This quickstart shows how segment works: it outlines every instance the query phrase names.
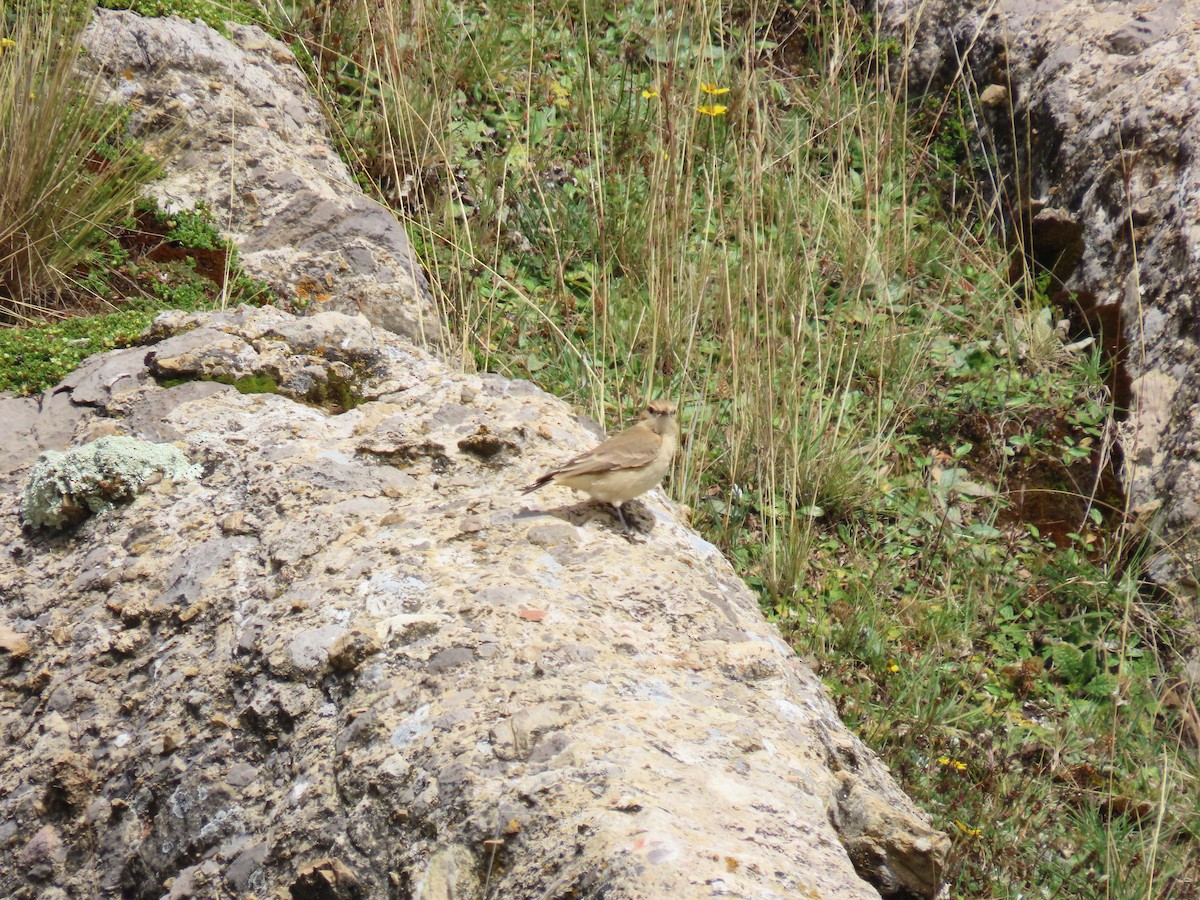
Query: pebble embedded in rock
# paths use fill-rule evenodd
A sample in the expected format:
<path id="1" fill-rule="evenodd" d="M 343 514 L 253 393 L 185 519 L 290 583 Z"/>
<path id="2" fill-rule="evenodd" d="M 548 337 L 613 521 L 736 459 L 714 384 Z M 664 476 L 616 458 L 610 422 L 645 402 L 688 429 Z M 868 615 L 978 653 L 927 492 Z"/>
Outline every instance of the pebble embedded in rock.
<path id="1" fill-rule="evenodd" d="M 349 672 L 358 668 L 366 659 L 382 650 L 382 644 L 377 634 L 364 628 L 356 628 L 338 638 L 332 645 L 329 652 L 329 663 L 335 671 Z"/>
<path id="2" fill-rule="evenodd" d="M 455 647 L 437 653 L 426 665 L 426 669 L 431 673 L 441 673 L 461 666 L 471 662 L 475 659 L 475 654 L 471 649 L 463 647 Z"/>
<path id="3" fill-rule="evenodd" d="M 289 887 L 291 900 L 359 900 L 364 894 L 359 880 L 345 864 L 336 858 L 325 858 L 303 865 L 298 871 L 295 879 Z"/>
<path id="4" fill-rule="evenodd" d="M 535 545 L 549 548 L 562 545 L 579 543 L 581 539 L 579 529 L 568 523 L 560 522 L 535 525 L 526 532 L 526 536 L 529 542 Z"/>
<path id="5" fill-rule="evenodd" d="M 30 646 L 28 639 L 23 635 L 4 625 L 0 625 L 0 653 L 5 654 L 13 661 L 23 660 L 29 654 Z"/>

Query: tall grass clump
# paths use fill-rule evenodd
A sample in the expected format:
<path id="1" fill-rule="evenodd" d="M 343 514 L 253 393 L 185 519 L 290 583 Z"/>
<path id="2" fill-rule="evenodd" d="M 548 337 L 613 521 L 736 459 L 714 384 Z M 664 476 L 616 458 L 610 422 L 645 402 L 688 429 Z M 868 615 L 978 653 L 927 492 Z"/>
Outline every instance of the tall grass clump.
<path id="1" fill-rule="evenodd" d="M 156 171 L 156 164 L 121 136 L 122 115 L 95 102 L 97 78 L 82 77 L 76 69 L 82 30 L 90 18 L 90 4 L 25 0 L 6 5 L 0 24 L 0 312 L 0 323 L 22 323 L 51 315 L 88 301 L 79 277 L 101 249 L 114 225 L 126 220 L 143 187 Z"/>
<path id="2" fill-rule="evenodd" d="M 964 138 L 972 98 L 963 89 L 925 104 L 903 101 L 888 80 L 898 49 L 879 37 L 850 4 L 570 1 L 555 5 L 404 0 L 263 3 L 308 66 L 362 182 L 402 213 L 473 365 L 540 382 L 615 427 L 652 396 L 682 400 L 687 444 L 669 488 L 760 594 L 764 608 L 825 679 L 846 721 L 883 755 L 902 784 L 955 839 L 946 877 L 951 897 L 1197 897 L 1200 866 L 1195 713 L 1177 691 L 1192 634 L 1137 577 L 1151 537 L 1137 530 L 1111 477 L 1112 431 L 1103 357 L 1081 345 L 1065 350 L 1041 279 L 1009 285 L 1007 255 L 985 220 L 990 198 L 962 193 L 979 148 Z"/>
<path id="3" fill-rule="evenodd" d="M 667 393 L 683 400 L 694 427 L 678 492 L 722 530 L 742 525 L 751 505 L 760 531 L 798 533 L 814 515 L 851 515 L 877 501 L 889 440 L 929 382 L 931 321 L 948 320 L 967 333 L 979 328 L 958 306 L 966 290 L 939 258 L 982 251 L 937 220 L 937 197 L 913 187 L 904 107 L 871 85 L 874 60 L 862 52 L 860 24 L 850 13 L 823 20 L 778 4 L 729 8 L 703 0 L 681 6 L 568 4 L 547 11 L 517 4 L 404 3 L 388 0 L 352 26 L 353 3 L 333 12 L 289 6 L 292 24 L 308 24 L 306 52 L 329 77 L 324 83 L 362 170 L 409 216 L 469 355 L 480 365 L 546 381 L 603 419 L 623 419 L 647 396 Z M 1004 320 L 1005 291 L 989 271 L 973 313 L 984 329 Z M 788 550 L 772 544 L 764 580 L 787 594 Z M 722 484 L 724 497 L 705 503 L 704 484 Z"/>

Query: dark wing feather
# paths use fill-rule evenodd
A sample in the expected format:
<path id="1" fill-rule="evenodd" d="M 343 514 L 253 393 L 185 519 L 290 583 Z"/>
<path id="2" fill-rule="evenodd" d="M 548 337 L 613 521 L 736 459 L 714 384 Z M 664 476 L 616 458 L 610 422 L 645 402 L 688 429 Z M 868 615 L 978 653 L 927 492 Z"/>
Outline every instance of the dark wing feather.
<path id="1" fill-rule="evenodd" d="M 551 471 L 541 476 L 531 484 L 523 488 L 523 493 L 530 493 L 544 486 L 549 483 L 557 472 Z"/>

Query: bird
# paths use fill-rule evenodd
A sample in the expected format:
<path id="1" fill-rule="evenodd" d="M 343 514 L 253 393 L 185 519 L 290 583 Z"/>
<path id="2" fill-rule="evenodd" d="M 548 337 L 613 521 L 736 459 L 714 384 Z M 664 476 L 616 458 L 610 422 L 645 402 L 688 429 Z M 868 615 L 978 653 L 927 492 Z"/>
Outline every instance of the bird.
<path id="1" fill-rule="evenodd" d="M 650 402 L 635 425 L 604 441 L 593 449 L 544 474 L 523 489 L 523 493 L 530 493 L 552 482 L 585 492 L 596 500 L 610 504 L 615 508 L 627 537 L 632 536 L 622 511 L 623 504 L 657 486 L 668 470 L 679 443 L 679 427 L 676 404 L 667 401 L 655 400 Z"/>

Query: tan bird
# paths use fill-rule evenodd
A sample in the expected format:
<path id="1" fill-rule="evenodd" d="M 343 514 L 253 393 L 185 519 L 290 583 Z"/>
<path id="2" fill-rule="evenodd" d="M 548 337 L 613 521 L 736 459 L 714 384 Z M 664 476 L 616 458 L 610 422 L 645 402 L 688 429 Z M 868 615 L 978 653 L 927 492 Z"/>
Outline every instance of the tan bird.
<path id="1" fill-rule="evenodd" d="M 595 499 L 614 506 L 627 535 L 631 533 L 622 513 L 622 505 L 658 485 L 668 470 L 678 446 L 679 428 L 675 403 L 658 400 L 650 402 L 635 425 L 608 439 L 592 450 L 571 460 L 561 467 L 545 474 L 523 490 L 526 494 L 552 482 L 585 492 Z"/>

